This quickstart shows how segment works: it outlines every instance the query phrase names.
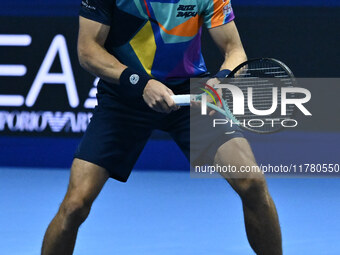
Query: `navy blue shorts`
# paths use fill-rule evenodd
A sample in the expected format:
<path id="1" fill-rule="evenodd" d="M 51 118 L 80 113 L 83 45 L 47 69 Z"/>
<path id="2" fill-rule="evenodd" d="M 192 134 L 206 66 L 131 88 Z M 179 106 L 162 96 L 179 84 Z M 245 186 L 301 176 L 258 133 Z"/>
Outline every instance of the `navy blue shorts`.
<path id="1" fill-rule="evenodd" d="M 149 108 L 143 100 L 131 102 L 127 100 L 122 100 L 118 97 L 114 95 L 104 94 L 99 93 L 97 96 L 98 100 L 98 105 L 95 109 L 89 125 L 78 147 L 74 157 L 93 163 L 106 169 L 109 173 L 111 178 L 124 182 L 126 182 L 138 158 L 153 130 L 158 129 L 169 133 L 188 159 L 195 162 L 195 157 L 199 158 L 202 153 L 209 151 L 209 157 L 205 163 L 207 164 L 212 162 L 218 148 L 224 143 L 234 137 L 244 137 L 241 131 L 236 125 L 232 128 L 235 133 L 226 135 L 222 132 L 220 136 L 216 136 L 216 132 L 205 131 L 207 128 L 211 130 L 211 126 L 207 127 L 202 126 L 198 135 L 191 134 L 191 139 L 203 139 L 209 142 L 199 148 L 195 148 L 196 152 L 190 154 L 190 142 L 195 145 L 195 141 L 190 140 L 190 125 L 195 121 L 190 114 L 190 107 L 182 107 L 177 111 L 167 114 L 157 112 Z M 223 128 L 225 132 L 230 132 L 231 128 L 226 124 Z M 184 91 L 178 91 L 174 94 L 180 94 Z"/>

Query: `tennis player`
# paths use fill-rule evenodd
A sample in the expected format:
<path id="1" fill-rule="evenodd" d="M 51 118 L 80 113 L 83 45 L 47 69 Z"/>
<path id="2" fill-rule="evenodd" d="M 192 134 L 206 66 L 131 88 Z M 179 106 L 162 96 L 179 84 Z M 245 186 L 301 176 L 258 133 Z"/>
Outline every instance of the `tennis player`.
<path id="1" fill-rule="evenodd" d="M 126 182 L 136 161 L 153 130 L 158 129 L 168 132 L 189 159 L 190 151 L 190 120 L 189 107 L 177 107 L 170 95 L 189 93 L 189 77 L 205 77 L 208 73 L 201 52 L 201 30 L 203 23 L 208 29 L 213 39 L 225 55 L 225 59 L 216 77 L 224 77 L 235 67 L 247 59 L 234 21 L 234 14 L 229 0 L 96 0 L 84 0 L 81 5 L 79 23 L 78 55 L 81 66 L 92 74 L 101 78 L 98 87 L 98 104 L 87 130 L 76 152 L 72 166 L 68 190 L 58 212 L 47 229 L 42 246 L 42 254 L 47 255 L 55 254 L 62 255 L 72 255 L 79 227 L 89 214 L 93 202 L 106 182 L 110 177 L 122 182 Z M 227 174 L 223 176 L 240 196 L 243 206 L 247 236 L 250 244 L 257 255 L 282 255 L 280 226 L 275 206 L 268 191 L 265 179 L 260 173 L 253 173 L 241 178 L 233 178 Z M 207 141 L 213 141 L 208 148 L 212 156 L 211 161 L 220 165 L 247 166 L 256 166 L 256 162 L 248 142 L 237 127 L 225 127 L 229 129 L 229 135 L 222 133 L 220 137 L 208 137 Z"/>

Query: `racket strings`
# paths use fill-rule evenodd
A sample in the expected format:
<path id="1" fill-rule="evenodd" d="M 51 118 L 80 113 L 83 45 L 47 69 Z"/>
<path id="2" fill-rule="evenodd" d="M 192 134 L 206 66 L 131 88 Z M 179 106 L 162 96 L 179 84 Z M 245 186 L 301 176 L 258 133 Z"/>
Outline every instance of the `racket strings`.
<path id="1" fill-rule="evenodd" d="M 287 70 L 277 63 L 270 60 L 262 60 L 248 63 L 235 72 L 232 78 L 228 79 L 228 84 L 234 85 L 242 90 L 244 97 L 244 114 L 241 116 L 235 115 L 240 122 L 245 121 L 245 122 L 252 121 L 256 119 L 260 122 L 261 119 L 261 126 L 255 129 L 260 132 L 263 131 L 273 130 L 272 122 L 263 122 L 263 119 L 274 119 L 279 122 L 283 121 L 293 115 L 294 109 L 294 105 L 287 105 L 286 110 L 286 115 L 281 115 L 281 100 L 282 102 L 281 88 L 286 87 L 292 87 L 294 83 L 292 76 Z M 271 114 L 267 116 L 259 116 L 251 111 L 248 106 L 248 96 L 251 100 L 252 106 L 259 111 L 264 111 L 272 108 L 273 104 L 273 98 L 277 98 L 277 106 L 275 111 Z M 224 88 L 222 91 L 223 98 L 226 102 L 231 112 L 234 112 L 233 105 L 233 96 L 230 90 Z M 289 94 L 289 98 L 293 98 L 297 95 Z M 277 87 L 277 94 L 274 94 L 274 87 Z M 251 90 L 253 94 L 249 94 Z"/>

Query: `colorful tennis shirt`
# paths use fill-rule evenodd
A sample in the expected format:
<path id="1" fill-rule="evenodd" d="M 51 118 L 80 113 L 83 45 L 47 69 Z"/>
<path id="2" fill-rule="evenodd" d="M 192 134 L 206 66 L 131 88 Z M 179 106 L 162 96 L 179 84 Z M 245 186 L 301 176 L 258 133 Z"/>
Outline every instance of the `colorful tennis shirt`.
<path id="1" fill-rule="evenodd" d="M 227 23 L 233 20 L 234 16 L 230 0 L 83 0 L 79 14 L 84 17 L 110 26 L 110 31 L 104 47 L 122 63 L 138 71 L 146 73 L 157 80 L 172 85 L 178 84 L 207 72 L 204 60 L 201 51 L 201 30 L 203 23 L 208 28 L 216 27 Z"/>

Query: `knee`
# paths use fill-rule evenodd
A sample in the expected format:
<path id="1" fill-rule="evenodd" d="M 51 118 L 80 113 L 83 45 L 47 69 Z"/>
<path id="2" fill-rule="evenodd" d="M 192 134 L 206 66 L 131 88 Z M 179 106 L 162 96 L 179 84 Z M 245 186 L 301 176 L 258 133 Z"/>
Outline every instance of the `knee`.
<path id="1" fill-rule="evenodd" d="M 255 176 L 257 177 L 253 177 L 241 179 L 234 179 L 234 183 L 235 189 L 241 198 L 243 202 L 247 203 L 249 205 L 256 204 L 260 204 L 264 205 L 269 204 L 269 195 L 266 182 L 264 177 L 262 176 Z"/>
<path id="2" fill-rule="evenodd" d="M 62 221 L 62 225 L 63 229 L 67 230 L 71 228 L 78 227 L 84 222 L 89 214 L 91 208 L 91 204 L 84 201 L 80 199 L 76 199 L 72 198 L 74 199 L 65 199 L 61 205 L 59 211 L 63 219 Z"/>

